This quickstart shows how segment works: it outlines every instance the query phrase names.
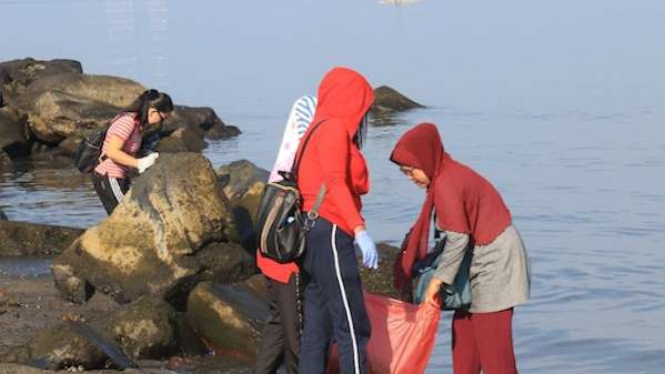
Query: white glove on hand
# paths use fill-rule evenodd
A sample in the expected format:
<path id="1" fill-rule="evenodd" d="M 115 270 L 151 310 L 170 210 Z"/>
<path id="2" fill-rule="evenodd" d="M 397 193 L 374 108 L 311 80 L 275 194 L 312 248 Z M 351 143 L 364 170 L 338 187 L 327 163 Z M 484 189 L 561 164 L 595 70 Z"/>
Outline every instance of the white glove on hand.
<path id="1" fill-rule="evenodd" d="M 378 265 L 378 255 L 376 246 L 374 242 L 366 231 L 361 231 L 355 234 L 355 243 L 362 253 L 364 266 L 373 269 L 377 269 Z"/>
<path id="2" fill-rule="evenodd" d="M 154 152 L 145 157 L 138 159 L 138 163 L 137 167 L 138 171 L 140 174 L 144 173 L 147 169 L 154 165 L 155 162 L 159 155 L 157 152 Z"/>

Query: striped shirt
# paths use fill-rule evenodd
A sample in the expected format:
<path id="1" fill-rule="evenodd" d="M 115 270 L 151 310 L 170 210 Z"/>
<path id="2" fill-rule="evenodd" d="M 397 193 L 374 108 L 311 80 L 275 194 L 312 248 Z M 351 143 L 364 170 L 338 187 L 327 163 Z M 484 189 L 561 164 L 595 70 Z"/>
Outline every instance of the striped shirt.
<path id="1" fill-rule="evenodd" d="M 140 147 L 142 139 L 142 134 L 141 127 L 138 123 L 137 115 L 133 113 L 122 113 L 113 119 L 107 133 L 102 149 L 102 155 L 106 155 L 110 139 L 115 136 L 121 139 L 124 143 L 122 147 L 122 151 L 130 156 L 134 156 Z M 109 177 L 125 179 L 129 177 L 131 171 L 130 167 L 119 164 L 108 158 L 107 158 L 95 168 L 95 172 L 101 175 L 108 175 Z"/>
<path id="2" fill-rule="evenodd" d="M 290 172 L 293 166 L 296 152 L 300 141 L 310 125 L 315 113 L 318 98 L 310 96 L 303 96 L 294 103 L 289 116 L 278 155 L 269 178 L 269 182 L 278 182 L 283 179 L 279 172 L 284 171 Z"/>

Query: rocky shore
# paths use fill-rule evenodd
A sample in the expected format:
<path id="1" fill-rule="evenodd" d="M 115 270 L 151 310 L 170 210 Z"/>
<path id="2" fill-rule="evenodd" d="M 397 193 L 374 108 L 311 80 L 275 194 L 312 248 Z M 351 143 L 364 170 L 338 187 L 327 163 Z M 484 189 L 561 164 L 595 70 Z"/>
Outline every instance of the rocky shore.
<path id="1" fill-rule="evenodd" d="M 247 161 L 237 161 L 216 170 L 200 152 L 209 140 L 239 135 L 239 129 L 225 124 L 212 109 L 179 106 L 160 131 L 157 150 L 163 153 L 153 168 L 136 178 L 125 199 L 109 218 L 86 230 L 9 221 L 0 210 L 0 261 L 12 258 L 45 258 L 52 262 L 50 276 L 0 274 L 0 328 L 5 333 L 0 342 L 0 373 L 29 374 L 73 370 L 107 373 L 125 369 L 125 373 L 246 373 L 255 358 L 258 339 L 267 313 L 265 281 L 254 264 L 255 241 L 252 220 L 268 173 Z M 69 60 L 39 61 L 28 59 L 0 63 L 0 165 L 27 160 L 63 160 L 70 162 L 80 138 L 107 125 L 111 118 L 145 89 L 137 83 L 120 78 L 84 74 L 80 63 Z M 381 260 L 379 271 L 362 270 L 363 282 L 369 292 L 395 296 L 392 286 L 392 264 L 398 249 L 380 244 Z M 422 106 L 388 87 L 379 87 L 373 113 L 378 116 Z"/>
<path id="2" fill-rule="evenodd" d="M 146 88 L 136 82 L 123 78 L 85 74 L 81 62 L 70 60 L 39 61 L 31 59 L 0 62 L 0 150 L 0 162 L 11 160 L 49 160 L 72 157 L 81 139 L 93 131 L 105 128 L 116 114 L 131 103 Z M 241 133 L 237 127 L 226 125 L 211 108 L 176 106 L 173 116 L 166 120 L 159 132 L 158 151 L 165 152 L 200 151 L 207 146 L 205 139 L 218 139 L 236 136 Z M 156 134 L 143 134 L 149 137 Z"/>

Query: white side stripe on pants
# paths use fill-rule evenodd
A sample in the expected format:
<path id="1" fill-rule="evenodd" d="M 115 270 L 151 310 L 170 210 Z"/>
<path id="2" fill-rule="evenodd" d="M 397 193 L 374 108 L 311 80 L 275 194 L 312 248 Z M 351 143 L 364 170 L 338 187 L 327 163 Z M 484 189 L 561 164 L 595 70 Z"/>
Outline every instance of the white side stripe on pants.
<path id="1" fill-rule="evenodd" d="M 121 188 L 116 178 L 110 177 L 108 177 L 109 184 L 113 193 L 115 197 L 118 202 L 119 203 L 123 201 L 124 195 L 122 192 Z"/>
<path id="2" fill-rule="evenodd" d="M 338 257 L 335 236 L 336 238 L 337 225 L 333 225 L 331 240 L 337 278 L 340 289 L 348 323 L 353 347 L 354 361 L 354 370 L 355 374 L 360 374 L 359 359 L 359 355 L 355 332 L 352 317 L 343 283 Z"/>

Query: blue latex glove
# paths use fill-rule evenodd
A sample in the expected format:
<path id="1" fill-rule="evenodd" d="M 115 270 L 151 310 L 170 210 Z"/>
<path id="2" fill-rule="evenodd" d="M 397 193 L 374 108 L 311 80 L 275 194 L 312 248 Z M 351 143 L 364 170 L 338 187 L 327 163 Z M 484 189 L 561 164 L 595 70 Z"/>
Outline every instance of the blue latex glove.
<path id="1" fill-rule="evenodd" d="M 362 253 L 363 261 L 363 266 L 373 269 L 378 269 L 378 255 L 376 246 L 374 242 L 366 231 L 360 231 L 355 234 L 355 243 Z"/>

